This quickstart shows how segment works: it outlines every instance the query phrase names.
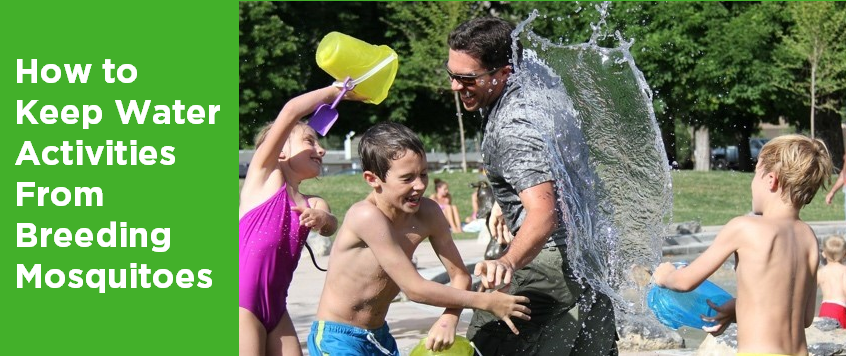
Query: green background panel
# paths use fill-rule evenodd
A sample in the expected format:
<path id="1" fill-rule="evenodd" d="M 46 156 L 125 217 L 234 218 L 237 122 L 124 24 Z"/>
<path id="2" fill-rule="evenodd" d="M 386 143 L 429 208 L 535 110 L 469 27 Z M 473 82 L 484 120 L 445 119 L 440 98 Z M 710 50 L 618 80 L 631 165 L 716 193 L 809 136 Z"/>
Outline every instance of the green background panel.
<path id="1" fill-rule="evenodd" d="M 4 334 L 0 354 L 12 355 L 71 354 L 99 355 L 200 354 L 235 354 L 235 307 L 237 272 L 235 256 L 235 211 L 238 199 L 231 187 L 237 144 L 238 119 L 236 49 L 237 3 L 111 2 L 16 2 L 3 5 L 0 18 L 3 36 L 0 57 L 0 111 L 3 115 L 0 144 L 2 161 L 3 242 L 0 249 L 0 282 L 2 286 Z M 147 264 L 149 269 L 169 269 L 174 275 L 181 269 L 211 269 L 212 288 L 179 288 L 175 283 L 168 288 L 107 289 L 104 295 L 86 286 L 76 289 L 67 287 L 35 289 L 33 285 L 16 288 L 17 265 L 42 264 L 42 276 L 49 270 L 129 269 L 130 263 Z M 125 166 L 100 164 L 79 166 L 14 164 L 26 140 L 31 141 L 39 154 L 42 148 L 80 140 L 90 146 L 105 145 L 106 140 L 138 140 L 138 146 L 174 146 L 175 165 Z M 55 247 L 51 238 L 48 247 L 16 248 L 16 223 L 33 223 L 39 227 L 100 230 L 112 221 L 127 222 L 130 227 L 171 228 L 170 250 L 161 253 L 153 252 L 151 243 L 147 248 Z M 38 187 L 101 187 L 105 204 L 99 207 L 39 206 L 29 198 L 22 207 L 16 206 L 16 182 L 35 182 Z M 36 117 L 42 106 L 99 105 L 103 114 L 101 122 L 84 131 L 82 124 L 16 124 L 17 100 L 38 100 L 32 111 Z M 92 64 L 87 83 L 69 83 L 64 75 L 58 83 L 30 83 L 27 75 L 22 84 L 16 84 L 16 59 L 23 59 L 26 68 L 33 57 L 41 67 L 47 64 Z M 173 105 L 177 99 L 184 105 L 221 105 L 214 125 L 156 125 L 152 123 L 153 105 Z M 152 100 L 147 124 L 121 123 L 115 100 Z M 127 63 L 134 65 L 138 73 L 134 83 L 105 83 L 101 66 L 108 57 L 116 66 Z"/>

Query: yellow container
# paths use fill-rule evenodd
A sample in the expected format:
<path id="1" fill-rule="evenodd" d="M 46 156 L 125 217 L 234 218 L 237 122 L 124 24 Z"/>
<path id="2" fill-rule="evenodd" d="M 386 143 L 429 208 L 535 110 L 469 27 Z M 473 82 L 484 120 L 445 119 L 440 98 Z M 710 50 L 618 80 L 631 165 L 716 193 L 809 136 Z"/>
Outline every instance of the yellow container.
<path id="1" fill-rule="evenodd" d="M 375 104 L 381 103 L 387 96 L 388 91 L 394 81 L 398 67 L 398 58 L 395 52 L 386 45 L 376 46 L 338 32 L 330 32 L 319 43 L 316 54 L 317 65 L 337 80 L 342 81 L 350 76 L 356 86 L 352 91 L 365 99 L 364 102 Z"/>
<path id="2" fill-rule="evenodd" d="M 455 337 L 455 341 L 449 349 L 443 351 L 437 352 L 431 350 L 427 350 L 425 344 L 426 338 L 421 339 L 415 347 L 410 352 L 409 356 L 474 356 L 474 349 L 469 340 L 462 336 L 456 335 Z"/>

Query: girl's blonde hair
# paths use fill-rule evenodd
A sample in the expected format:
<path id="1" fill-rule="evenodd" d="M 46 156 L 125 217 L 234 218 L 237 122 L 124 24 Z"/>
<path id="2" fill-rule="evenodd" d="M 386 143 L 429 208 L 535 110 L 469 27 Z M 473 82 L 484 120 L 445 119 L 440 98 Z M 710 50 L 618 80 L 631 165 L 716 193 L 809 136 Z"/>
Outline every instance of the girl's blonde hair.
<path id="1" fill-rule="evenodd" d="M 763 173 L 775 173 L 778 178 L 780 188 L 787 199 L 794 207 L 801 208 L 811 202 L 820 187 L 824 187 L 830 182 L 833 166 L 829 152 L 825 144 L 820 139 L 813 139 L 800 135 L 783 135 L 775 138 L 764 145 L 760 152 L 758 159 L 759 164 L 763 169 Z"/>
<path id="2" fill-rule="evenodd" d="M 828 259 L 835 261 L 842 261 L 846 252 L 846 241 L 843 236 L 839 235 L 830 235 L 823 240 L 823 255 Z"/>
<path id="3" fill-rule="evenodd" d="M 255 136 L 254 141 L 256 150 L 263 142 L 266 138 L 268 133 L 274 122 L 275 121 L 270 121 L 261 128 Z M 308 126 L 306 122 L 300 121 L 293 127 L 291 133 L 298 129 L 302 129 L 302 126 Z"/>

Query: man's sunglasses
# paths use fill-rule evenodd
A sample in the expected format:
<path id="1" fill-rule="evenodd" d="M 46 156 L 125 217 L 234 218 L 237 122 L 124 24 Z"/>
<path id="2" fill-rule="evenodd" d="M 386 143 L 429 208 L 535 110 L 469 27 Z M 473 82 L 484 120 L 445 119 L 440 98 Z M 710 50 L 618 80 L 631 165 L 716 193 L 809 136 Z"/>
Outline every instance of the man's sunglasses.
<path id="1" fill-rule="evenodd" d="M 461 84 L 466 87 L 476 85 L 477 79 L 483 76 L 491 74 L 499 70 L 501 68 L 495 68 L 486 72 L 476 75 L 470 75 L 456 74 L 450 71 L 448 67 L 446 61 L 444 64 L 447 74 L 451 81 L 454 80 L 458 81 Z"/>

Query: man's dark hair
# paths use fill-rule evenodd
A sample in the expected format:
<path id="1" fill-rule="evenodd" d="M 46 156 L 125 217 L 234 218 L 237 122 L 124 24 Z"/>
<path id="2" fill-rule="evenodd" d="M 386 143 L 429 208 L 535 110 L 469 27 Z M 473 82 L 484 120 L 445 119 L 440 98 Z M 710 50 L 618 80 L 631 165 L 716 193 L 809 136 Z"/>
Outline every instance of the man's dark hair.
<path id="1" fill-rule="evenodd" d="M 511 46 L 512 42 L 511 33 L 514 29 L 514 25 L 502 19 L 494 17 L 483 17 L 469 20 L 460 25 L 449 34 L 448 43 L 450 49 L 468 54 L 473 57 L 479 59 L 484 66 L 488 69 L 500 68 L 510 64 L 516 64 L 511 60 L 512 54 Z"/>
<path id="2" fill-rule="evenodd" d="M 366 131 L 359 142 L 358 152 L 362 162 L 363 170 L 372 172 L 382 180 L 385 180 L 387 172 L 391 166 L 391 161 L 401 158 L 409 150 L 425 158 L 425 152 L 422 143 L 415 133 L 405 126 L 401 124 L 392 122 L 381 122 L 373 126 Z"/>

